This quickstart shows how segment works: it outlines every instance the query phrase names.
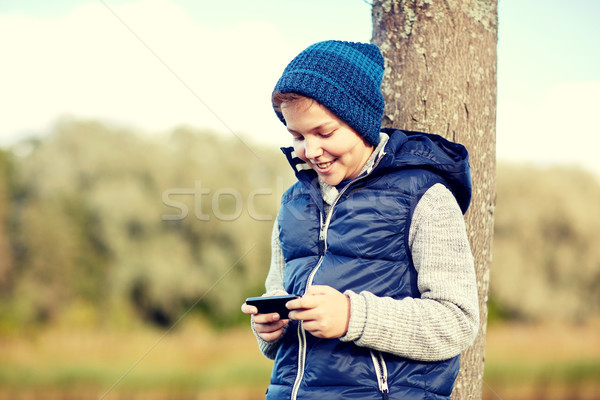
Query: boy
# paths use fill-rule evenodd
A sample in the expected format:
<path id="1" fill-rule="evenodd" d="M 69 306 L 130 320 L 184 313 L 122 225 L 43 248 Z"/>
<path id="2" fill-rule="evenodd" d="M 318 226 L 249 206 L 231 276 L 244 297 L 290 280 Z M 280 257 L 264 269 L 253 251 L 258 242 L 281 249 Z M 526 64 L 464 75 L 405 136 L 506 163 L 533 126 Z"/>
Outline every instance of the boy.
<path id="1" fill-rule="evenodd" d="M 470 169 L 465 148 L 435 135 L 380 128 L 384 104 L 380 88 L 385 63 L 378 48 L 372 44 L 328 41 L 312 45 L 292 60 L 277 83 L 272 98 L 274 110 L 293 138 L 293 148 L 283 149 L 299 180 L 282 196 L 281 207 L 273 230 L 271 267 L 266 282 L 267 295 L 293 293 L 303 297 L 288 302 L 289 319 L 281 319 L 278 314 L 258 314 L 255 307 L 243 304 L 242 311 L 252 316 L 252 325 L 263 353 L 275 361 L 266 399 L 449 399 L 459 367 L 459 354 L 473 342 L 479 323 L 478 303 L 473 262 L 462 215 L 469 205 L 471 193 Z"/>

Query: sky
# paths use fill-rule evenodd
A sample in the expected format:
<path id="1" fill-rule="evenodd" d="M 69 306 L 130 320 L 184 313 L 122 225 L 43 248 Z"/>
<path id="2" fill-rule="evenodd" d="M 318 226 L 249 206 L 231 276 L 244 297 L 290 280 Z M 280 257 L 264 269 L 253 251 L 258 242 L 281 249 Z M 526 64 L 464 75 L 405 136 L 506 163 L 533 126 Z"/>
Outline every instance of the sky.
<path id="1" fill-rule="evenodd" d="M 179 126 L 190 126 L 236 137 L 251 146 L 255 143 L 287 145 L 289 137 L 273 113 L 270 103 L 270 93 L 286 64 L 299 52 L 314 42 L 331 39 L 369 42 L 371 37 L 370 5 L 364 0 L 212 0 L 56 0 L 49 2 L 34 0 L 0 0 L 0 146 L 9 147 L 26 137 L 44 135 L 62 118 L 93 119 L 128 127 L 146 135 L 162 135 Z M 546 166 L 556 164 L 582 167 L 600 175 L 600 76 L 600 0 L 499 0 L 497 139 L 498 161 L 523 162 Z"/>

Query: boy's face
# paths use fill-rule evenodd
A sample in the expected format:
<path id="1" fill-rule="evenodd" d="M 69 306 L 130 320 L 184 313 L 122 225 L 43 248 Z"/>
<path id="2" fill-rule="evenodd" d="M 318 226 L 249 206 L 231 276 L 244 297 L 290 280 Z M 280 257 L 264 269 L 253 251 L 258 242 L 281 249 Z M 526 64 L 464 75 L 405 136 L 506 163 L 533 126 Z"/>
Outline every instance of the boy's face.
<path id="1" fill-rule="evenodd" d="M 344 181 L 356 178 L 374 150 L 372 145 L 367 142 L 347 124 L 319 103 L 308 99 L 301 99 L 288 103 L 282 103 L 281 109 L 288 131 L 292 134 L 295 152 L 303 160 L 327 183 L 334 186 Z"/>

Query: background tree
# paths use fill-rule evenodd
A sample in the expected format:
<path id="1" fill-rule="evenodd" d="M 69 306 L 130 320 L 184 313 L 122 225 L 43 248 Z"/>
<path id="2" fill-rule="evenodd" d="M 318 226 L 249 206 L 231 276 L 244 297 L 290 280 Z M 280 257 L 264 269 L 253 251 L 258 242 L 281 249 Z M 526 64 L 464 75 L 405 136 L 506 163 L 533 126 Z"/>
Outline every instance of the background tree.
<path id="1" fill-rule="evenodd" d="M 216 325 L 232 324 L 246 319 L 239 309 L 240 301 L 263 288 L 270 255 L 269 238 L 281 193 L 288 184 L 281 173 L 286 161 L 274 150 L 256 148 L 259 159 L 239 141 L 220 138 L 216 135 L 187 128 L 176 129 L 166 138 L 148 138 L 129 130 L 97 122 L 64 119 L 43 139 L 23 142 L 14 156 L 0 151 L 0 309 L 0 331 L 18 331 L 22 326 L 72 324 L 128 326 L 135 321 L 169 327 L 185 312 L 192 308 Z"/>
<path id="2" fill-rule="evenodd" d="M 12 256 L 8 232 L 8 217 L 10 213 L 10 189 L 12 169 L 12 160 L 10 154 L 0 149 L 0 300 L 2 298 L 1 294 L 5 293 L 6 290 L 9 285 L 9 279 L 13 269 Z"/>
<path id="3" fill-rule="evenodd" d="M 473 199 L 466 217 L 468 231 L 474 255 L 478 283 L 481 324 L 475 343 L 462 357 L 461 371 L 453 393 L 453 399 L 480 398 L 482 391 L 488 294 L 495 206 L 495 156 L 497 0 L 447 0 L 443 1 L 409 0 L 374 0 L 372 5 L 373 31 L 372 42 L 379 46 L 387 63 L 383 84 L 383 90 L 386 103 L 384 126 L 437 133 L 449 139 L 463 144 L 469 149 L 473 178 Z"/>

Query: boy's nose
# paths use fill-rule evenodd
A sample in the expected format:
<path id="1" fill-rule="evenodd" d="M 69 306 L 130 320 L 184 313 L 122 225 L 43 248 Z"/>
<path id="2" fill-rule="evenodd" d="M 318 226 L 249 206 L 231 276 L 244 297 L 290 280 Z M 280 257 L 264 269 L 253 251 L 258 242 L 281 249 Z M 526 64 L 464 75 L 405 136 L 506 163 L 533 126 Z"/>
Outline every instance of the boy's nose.
<path id="1" fill-rule="evenodd" d="M 314 159 L 322 155 L 323 152 L 319 141 L 317 138 L 306 138 L 305 141 L 305 157 L 309 158 L 310 159 Z"/>

